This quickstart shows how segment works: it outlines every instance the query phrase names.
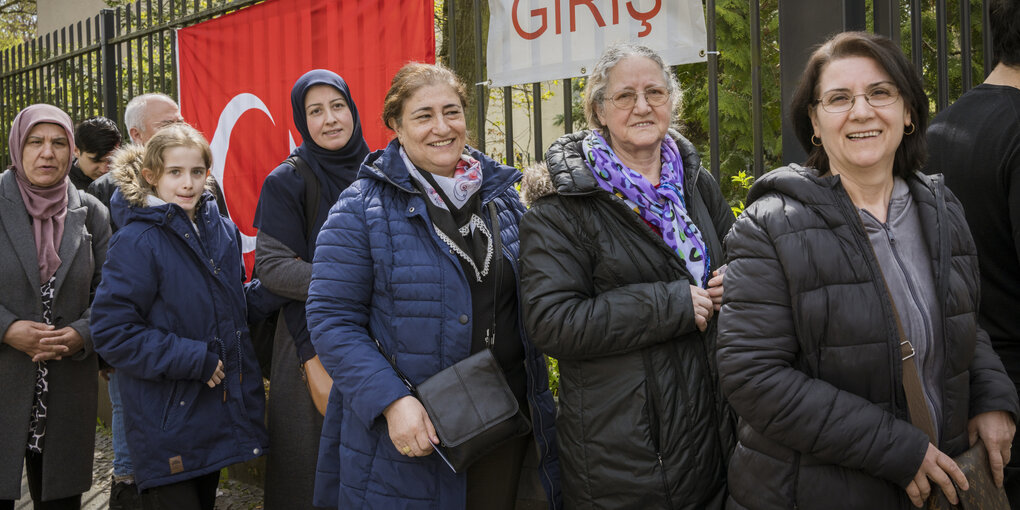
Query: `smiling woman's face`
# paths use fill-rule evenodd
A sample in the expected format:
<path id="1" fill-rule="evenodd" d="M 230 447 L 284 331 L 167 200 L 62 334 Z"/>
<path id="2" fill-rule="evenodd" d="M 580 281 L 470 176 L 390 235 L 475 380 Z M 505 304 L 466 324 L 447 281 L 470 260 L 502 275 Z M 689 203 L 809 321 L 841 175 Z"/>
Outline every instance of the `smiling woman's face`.
<path id="1" fill-rule="evenodd" d="M 875 107 L 866 102 L 864 95 L 883 87 L 896 91 L 896 87 L 890 75 L 873 59 L 866 57 L 848 57 L 831 61 L 824 68 L 820 76 L 815 99 L 837 94 L 844 96 L 856 96 L 849 112 L 829 113 L 819 103 L 809 111 L 815 135 L 820 139 L 830 163 L 832 173 L 858 173 L 876 171 L 892 174 L 896 152 L 903 138 L 905 128 L 911 124 L 911 119 L 902 97 L 887 106 Z"/>
<path id="2" fill-rule="evenodd" d="M 437 175 L 452 176 L 467 142 L 467 130 L 463 106 L 457 92 L 444 82 L 421 87 L 404 102 L 400 125 L 394 127 L 400 142 L 411 162 L 421 169 Z"/>
<path id="3" fill-rule="evenodd" d="M 68 172 L 71 152 L 70 141 L 64 129 L 60 125 L 49 123 L 39 123 L 32 127 L 25 139 L 22 151 L 22 165 L 27 178 L 31 184 L 40 187 L 49 187 L 57 184 L 64 179 Z"/>

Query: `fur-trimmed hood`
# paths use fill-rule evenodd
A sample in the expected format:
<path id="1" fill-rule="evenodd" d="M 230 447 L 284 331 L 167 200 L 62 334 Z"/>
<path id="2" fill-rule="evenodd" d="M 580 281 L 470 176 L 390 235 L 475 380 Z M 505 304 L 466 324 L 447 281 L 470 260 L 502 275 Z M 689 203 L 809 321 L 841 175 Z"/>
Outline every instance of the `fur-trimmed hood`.
<path id="1" fill-rule="evenodd" d="M 132 207 L 148 207 L 147 196 L 152 194 L 150 186 L 144 182 L 141 172 L 145 149 L 144 145 L 131 143 L 123 146 L 113 153 L 111 163 L 111 173 L 113 179 L 124 198 Z M 214 193 L 215 187 L 215 182 L 210 174 L 205 183 L 205 190 Z"/>

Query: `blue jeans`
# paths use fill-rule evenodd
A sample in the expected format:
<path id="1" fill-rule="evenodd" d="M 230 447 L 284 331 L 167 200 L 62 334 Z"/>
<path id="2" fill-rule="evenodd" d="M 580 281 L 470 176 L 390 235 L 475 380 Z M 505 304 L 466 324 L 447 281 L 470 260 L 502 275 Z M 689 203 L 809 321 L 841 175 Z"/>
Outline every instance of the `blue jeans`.
<path id="1" fill-rule="evenodd" d="M 126 433 L 123 414 L 123 409 L 118 382 L 120 377 L 115 372 L 110 374 L 108 386 L 112 409 L 112 438 L 114 454 L 114 476 L 124 476 L 133 475 L 133 466 L 127 444 Z"/>

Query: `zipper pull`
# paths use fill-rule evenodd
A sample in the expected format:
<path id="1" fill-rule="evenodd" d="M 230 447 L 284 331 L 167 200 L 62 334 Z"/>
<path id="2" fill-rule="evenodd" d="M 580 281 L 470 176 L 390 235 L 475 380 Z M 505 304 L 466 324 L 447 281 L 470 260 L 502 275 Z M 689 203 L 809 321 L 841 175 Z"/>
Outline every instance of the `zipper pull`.
<path id="1" fill-rule="evenodd" d="M 226 403 L 227 401 L 227 391 L 225 386 L 224 384 L 223 397 L 223 402 Z"/>

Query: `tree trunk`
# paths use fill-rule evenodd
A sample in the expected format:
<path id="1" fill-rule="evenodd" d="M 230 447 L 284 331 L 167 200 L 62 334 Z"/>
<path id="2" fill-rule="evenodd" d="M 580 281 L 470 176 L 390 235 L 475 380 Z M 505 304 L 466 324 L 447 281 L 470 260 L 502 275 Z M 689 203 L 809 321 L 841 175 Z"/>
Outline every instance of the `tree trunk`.
<path id="1" fill-rule="evenodd" d="M 478 87 L 475 84 L 486 80 L 485 54 L 489 16 L 488 0 L 444 0 L 442 15 L 445 19 L 442 34 L 442 42 L 439 51 L 439 60 L 452 69 L 464 83 L 467 89 L 468 103 L 465 114 L 470 138 L 469 143 L 481 149 L 484 144 L 485 134 L 479 126 L 479 109 L 483 120 L 487 111 L 489 90 L 488 86 Z M 476 16 L 481 16 L 481 34 L 476 35 Z"/>

